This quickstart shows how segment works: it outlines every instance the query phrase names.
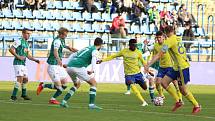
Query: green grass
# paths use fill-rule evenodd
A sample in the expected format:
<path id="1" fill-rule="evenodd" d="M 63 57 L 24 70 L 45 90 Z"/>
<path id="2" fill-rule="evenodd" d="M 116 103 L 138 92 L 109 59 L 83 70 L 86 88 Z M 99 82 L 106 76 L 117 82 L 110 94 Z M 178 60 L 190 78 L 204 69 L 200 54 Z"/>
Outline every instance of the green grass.
<path id="1" fill-rule="evenodd" d="M 83 84 L 76 94 L 68 102 L 70 106 L 68 109 L 61 108 L 57 105 L 49 105 L 48 101 L 54 92 L 50 90 L 46 89 L 38 96 L 36 94 L 36 88 L 39 83 L 28 83 L 28 94 L 32 97 L 33 101 L 25 101 L 20 98 L 15 102 L 9 101 L 13 87 L 13 82 L 0 82 L 0 121 L 215 121 L 215 106 L 214 102 L 215 98 L 214 96 L 215 94 L 214 90 L 215 86 L 191 86 L 189 87 L 201 104 L 203 108 L 202 107 L 202 112 L 197 115 L 191 115 L 192 105 L 184 98 L 185 104 L 181 109 L 174 113 L 171 112 L 172 105 L 174 104 L 173 99 L 169 95 L 165 93 L 166 96 L 165 105 L 160 107 L 153 106 L 152 104 L 147 107 L 140 107 L 141 104 L 134 94 L 128 95 L 124 95 L 125 88 L 124 84 L 98 84 L 98 91 L 97 95 L 96 102 L 99 106 L 103 107 L 104 109 L 100 111 L 90 110 L 87 108 L 88 104 L 88 91 L 89 87 L 87 84 Z M 150 102 L 149 95 L 146 90 L 143 94 L 147 101 Z M 63 95 L 58 98 L 61 100 L 67 91 L 65 91 Z M 20 95 L 20 91 L 18 95 Z"/>

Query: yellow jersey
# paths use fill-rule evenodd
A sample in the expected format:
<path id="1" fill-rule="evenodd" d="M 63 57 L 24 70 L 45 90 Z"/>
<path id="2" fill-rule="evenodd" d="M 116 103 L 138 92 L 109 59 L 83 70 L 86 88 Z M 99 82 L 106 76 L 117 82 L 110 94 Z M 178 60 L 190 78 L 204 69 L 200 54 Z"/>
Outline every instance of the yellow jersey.
<path id="1" fill-rule="evenodd" d="M 173 64 L 171 63 L 173 63 L 170 56 L 168 52 L 167 52 L 160 58 L 159 62 L 159 66 L 163 68 L 172 67 L 173 67 Z M 163 44 L 156 43 L 154 44 L 153 55 L 155 55 L 160 52 L 163 45 Z"/>
<path id="2" fill-rule="evenodd" d="M 126 48 L 122 50 L 117 53 L 106 58 L 102 60 L 103 62 L 111 60 L 114 58 L 119 57 L 123 57 L 124 71 L 125 75 L 132 75 L 137 74 L 141 72 L 140 68 L 139 61 L 143 64 L 144 64 L 145 66 L 146 62 L 147 61 L 143 60 L 141 50 L 140 52 L 137 48 L 135 51 L 132 51 L 127 48 Z"/>
<path id="3" fill-rule="evenodd" d="M 189 67 L 190 65 L 187 59 L 185 47 L 183 45 L 181 38 L 179 38 L 175 35 L 172 35 L 172 36 L 166 39 L 163 44 L 162 49 L 163 52 L 169 52 L 169 53 L 174 65 L 173 64 L 173 69 L 177 71 L 180 69 L 181 70 Z"/>

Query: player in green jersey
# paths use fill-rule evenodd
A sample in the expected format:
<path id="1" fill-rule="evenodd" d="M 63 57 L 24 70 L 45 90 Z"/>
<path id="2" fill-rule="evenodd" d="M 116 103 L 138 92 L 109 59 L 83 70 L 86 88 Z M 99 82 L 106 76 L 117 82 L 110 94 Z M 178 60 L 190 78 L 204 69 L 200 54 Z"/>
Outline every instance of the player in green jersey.
<path id="1" fill-rule="evenodd" d="M 21 97 L 25 100 L 31 100 L 31 98 L 27 96 L 26 83 L 27 85 L 28 80 L 28 76 L 26 64 L 26 58 L 29 58 L 27 59 L 37 62 L 35 63 L 39 63 L 40 61 L 32 57 L 29 53 L 29 46 L 28 42 L 27 42 L 30 36 L 31 32 L 29 30 L 25 29 L 23 29 L 22 32 L 22 38 L 15 40 L 13 44 L 9 50 L 10 53 L 15 56 L 13 63 L 15 74 L 17 81 L 15 81 L 14 86 L 13 92 L 12 93 L 11 100 L 15 101 L 18 98 L 16 97 L 18 90 L 18 89 L 21 84 L 22 89 L 22 93 Z"/>

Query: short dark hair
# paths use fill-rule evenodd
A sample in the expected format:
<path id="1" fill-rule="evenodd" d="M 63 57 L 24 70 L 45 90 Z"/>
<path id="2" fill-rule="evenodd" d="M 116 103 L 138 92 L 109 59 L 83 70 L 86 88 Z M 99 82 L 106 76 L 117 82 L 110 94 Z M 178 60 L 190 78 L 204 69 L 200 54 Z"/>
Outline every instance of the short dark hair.
<path id="1" fill-rule="evenodd" d="M 66 28 L 62 27 L 60 27 L 58 31 L 58 34 L 63 34 L 64 32 L 68 32 L 70 31 Z"/>
<path id="2" fill-rule="evenodd" d="M 97 46 L 102 45 L 103 44 L 103 40 L 101 38 L 97 37 L 94 41 L 94 45 Z"/>
<path id="3" fill-rule="evenodd" d="M 161 31 L 157 31 L 156 34 L 156 36 L 162 36 L 163 34 L 163 32 Z"/>
<path id="4" fill-rule="evenodd" d="M 130 39 L 129 41 L 129 45 L 136 44 L 137 42 L 137 40 L 135 39 Z"/>
<path id="5" fill-rule="evenodd" d="M 168 25 L 165 29 L 166 34 L 168 34 L 172 32 L 174 32 L 174 30 L 173 26 Z"/>
<path id="6" fill-rule="evenodd" d="M 26 33 L 27 31 L 31 31 L 29 29 L 25 28 L 22 30 L 22 33 Z"/>

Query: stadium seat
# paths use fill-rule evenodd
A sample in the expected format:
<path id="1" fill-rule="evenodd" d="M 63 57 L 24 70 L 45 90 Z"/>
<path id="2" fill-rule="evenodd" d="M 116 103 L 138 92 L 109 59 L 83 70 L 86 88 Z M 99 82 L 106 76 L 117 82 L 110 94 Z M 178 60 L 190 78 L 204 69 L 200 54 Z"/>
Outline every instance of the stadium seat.
<path id="1" fill-rule="evenodd" d="M 84 8 L 79 5 L 79 2 L 73 2 L 72 5 L 73 3 L 73 7 L 75 10 L 79 10 L 80 11 L 84 9 Z"/>
<path id="2" fill-rule="evenodd" d="M 205 36 L 205 33 L 204 28 L 197 28 L 197 33 L 201 36 Z"/>
<path id="3" fill-rule="evenodd" d="M 74 31 L 73 27 L 68 23 L 70 22 L 63 22 L 62 26 L 66 28 L 71 32 L 75 32 Z"/>
<path id="4" fill-rule="evenodd" d="M 150 0 L 150 2 L 157 3 L 161 2 L 159 1 L 161 0 Z"/>
<path id="5" fill-rule="evenodd" d="M 53 15 L 53 17 L 57 20 L 65 20 L 65 19 L 62 15 L 60 11 L 55 11 Z"/>
<path id="6" fill-rule="evenodd" d="M 31 30 L 35 30 L 34 29 L 29 21 L 23 21 L 23 24 L 22 24 L 24 28 Z"/>
<path id="7" fill-rule="evenodd" d="M 84 21 L 84 17 L 83 19 L 81 12 L 73 12 L 73 18 L 76 20 L 80 21 Z"/>
<path id="8" fill-rule="evenodd" d="M 104 11 L 104 8 L 101 7 L 101 3 L 99 2 L 94 2 L 94 4 L 98 9 L 100 11 Z"/>
<path id="9" fill-rule="evenodd" d="M 14 18 L 14 16 L 11 11 L 12 10 L 7 9 L 3 9 L 2 11 L 4 16 L 7 18 Z"/>
<path id="10" fill-rule="evenodd" d="M 107 22 L 112 22 L 112 20 L 109 13 L 102 13 L 102 19 Z"/>
<path id="11" fill-rule="evenodd" d="M 76 21 L 77 22 L 73 23 L 73 27 L 75 32 L 84 32 L 84 31 L 81 26 L 80 23 Z"/>
<path id="12" fill-rule="evenodd" d="M 45 11 L 42 10 L 34 10 L 33 13 L 33 15 L 36 19 L 43 20 L 45 19 L 45 15 L 44 17 L 41 13 Z"/>
<path id="13" fill-rule="evenodd" d="M 55 31 L 59 30 L 60 26 L 61 27 L 59 23 L 55 21 L 56 22 L 52 22 L 52 24 L 51 24 L 53 28 Z"/>
<path id="14" fill-rule="evenodd" d="M 162 11 L 163 11 L 164 7 L 163 5 L 159 5 L 157 8 L 159 12 Z"/>
<path id="15" fill-rule="evenodd" d="M 135 34 L 141 34 L 142 32 L 140 30 L 139 25 L 131 25 L 131 32 Z"/>
<path id="16" fill-rule="evenodd" d="M 141 26 L 141 32 L 146 34 L 147 35 L 152 35 L 152 33 L 149 29 L 149 26 L 146 24 L 145 24 Z"/>
<path id="17" fill-rule="evenodd" d="M 93 17 L 92 19 L 92 14 L 87 12 L 83 12 L 82 15 L 84 20 L 87 21 L 94 21 Z"/>
<path id="18" fill-rule="evenodd" d="M 63 7 L 68 10 L 70 10 L 74 9 L 72 6 L 71 2 L 69 1 L 63 1 Z"/>
<path id="19" fill-rule="evenodd" d="M 63 1 L 54 1 L 54 3 L 53 3 L 55 8 L 60 10 L 64 10 L 65 8 L 63 5 Z"/>
<path id="20" fill-rule="evenodd" d="M 23 10 L 23 16 L 28 19 L 34 19 L 35 17 L 34 18 L 33 14 L 31 10 Z"/>
<path id="21" fill-rule="evenodd" d="M 42 26 L 40 22 L 35 20 L 32 24 L 33 28 L 37 31 L 44 31 L 45 30 Z"/>
<path id="22" fill-rule="evenodd" d="M 118 16 L 118 14 L 117 13 L 113 13 L 112 15 L 111 13 L 111 20 L 112 22 L 114 18 Z M 124 17 L 124 19 L 125 19 L 125 18 Z"/>
<path id="23" fill-rule="evenodd" d="M 102 29 L 101 24 L 100 24 L 95 21 L 92 25 L 92 29 L 94 32 L 103 33 L 105 29 Z"/>
<path id="24" fill-rule="evenodd" d="M 170 1 L 168 0 L 160 0 L 160 2 L 164 3 L 168 3 Z"/>
<path id="25" fill-rule="evenodd" d="M 94 30 L 92 30 L 92 26 L 91 23 L 87 22 L 86 21 L 83 25 L 83 28 L 85 32 L 94 32 Z"/>
<path id="26" fill-rule="evenodd" d="M 176 35 L 181 36 L 182 36 L 184 31 L 184 27 L 178 27 L 178 29 L 176 33 Z"/>
<path id="27" fill-rule="evenodd" d="M 66 19 L 64 20 L 72 21 L 70 20 L 75 20 L 73 17 L 71 12 L 66 11 L 62 13 L 62 16 Z"/>
<path id="28" fill-rule="evenodd" d="M 55 6 L 54 6 L 52 1 L 47 1 L 47 9 L 55 9 Z"/>
<path id="29" fill-rule="evenodd" d="M 47 20 L 55 20 L 55 18 L 50 11 L 45 11 L 44 10 L 43 15 Z"/>
<path id="30" fill-rule="evenodd" d="M 92 19 L 94 19 L 96 21 L 103 21 L 105 20 L 101 18 L 101 13 L 99 12 L 95 13 L 92 13 Z"/>
<path id="31" fill-rule="evenodd" d="M 19 9 L 14 9 L 13 12 L 14 17 L 22 19 L 25 18 L 23 15 L 21 10 Z"/>
<path id="32" fill-rule="evenodd" d="M 2 11 L 0 11 L 0 18 L 4 18 L 6 16 L 4 16 Z"/>
<path id="33" fill-rule="evenodd" d="M 50 22 L 46 21 L 44 22 L 43 23 L 43 28 L 47 31 L 54 31 L 55 29 L 51 26 Z"/>
<path id="34" fill-rule="evenodd" d="M 17 30 L 22 30 L 24 28 L 18 20 L 14 20 L 13 22 L 12 20 L 12 26 Z"/>
<path id="35" fill-rule="evenodd" d="M 110 25 L 103 24 L 102 30 L 103 29 L 105 33 L 109 33 L 110 31 Z"/>
<path id="36" fill-rule="evenodd" d="M 6 20 L 4 20 L 3 19 L 2 24 L 4 28 L 4 29 L 9 30 L 13 30 L 15 28 L 11 25 L 10 21 Z"/>

